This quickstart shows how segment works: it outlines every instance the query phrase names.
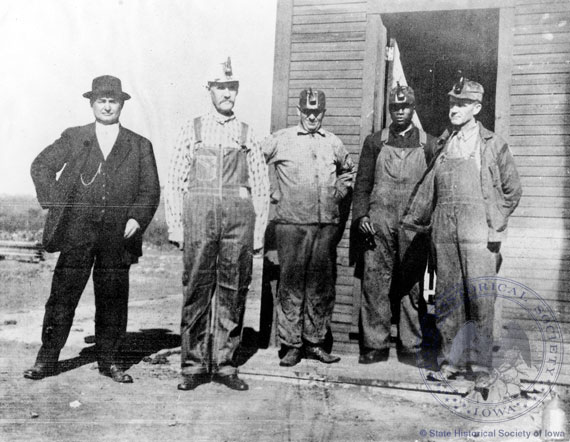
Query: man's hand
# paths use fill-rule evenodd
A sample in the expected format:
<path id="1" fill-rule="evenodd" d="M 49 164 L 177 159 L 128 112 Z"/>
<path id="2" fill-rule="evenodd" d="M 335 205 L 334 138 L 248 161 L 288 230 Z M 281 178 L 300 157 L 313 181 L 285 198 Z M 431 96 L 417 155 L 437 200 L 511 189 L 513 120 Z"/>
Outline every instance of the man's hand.
<path id="1" fill-rule="evenodd" d="M 183 241 L 177 242 L 179 241 L 169 241 L 172 245 L 176 246 L 180 251 L 183 251 L 184 247 L 184 243 Z"/>
<path id="2" fill-rule="evenodd" d="M 124 233 L 124 238 L 127 239 L 132 237 L 136 232 L 136 231 L 140 229 L 140 225 L 139 224 L 135 219 L 131 218 L 127 222 Z"/>
<path id="3" fill-rule="evenodd" d="M 353 173 L 347 172 L 338 176 L 335 182 L 335 193 L 337 197 L 342 198 L 348 193 L 348 189 L 352 187 Z"/>
<path id="4" fill-rule="evenodd" d="M 487 249 L 493 253 L 499 253 L 501 245 L 501 242 L 488 242 Z"/>
<path id="5" fill-rule="evenodd" d="M 370 218 L 367 216 L 363 216 L 359 221 L 359 231 L 364 234 L 370 235 L 374 235 L 376 233 L 372 223 L 370 222 Z"/>

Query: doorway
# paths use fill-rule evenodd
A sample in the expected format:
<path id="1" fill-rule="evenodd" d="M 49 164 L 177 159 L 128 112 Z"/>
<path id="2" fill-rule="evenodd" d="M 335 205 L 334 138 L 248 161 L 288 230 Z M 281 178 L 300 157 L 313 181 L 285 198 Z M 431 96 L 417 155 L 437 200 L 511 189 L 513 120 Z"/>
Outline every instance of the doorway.
<path id="1" fill-rule="evenodd" d="M 448 124 L 448 99 L 447 94 L 458 77 L 458 70 L 462 71 L 464 76 L 482 84 L 485 90 L 483 101 L 483 109 L 477 118 L 488 130 L 494 130 L 495 120 L 495 100 L 497 76 L 499 29 L 499 9 L 473 9 L 466 10 L 390 13 L 381 15 L 388 34 L 388 41 L 395 38 L 400 50 L 402 65 L 409 85 L 416 91 L 416 109 L 424 130 L 435 136 L 439 136 Z"/>

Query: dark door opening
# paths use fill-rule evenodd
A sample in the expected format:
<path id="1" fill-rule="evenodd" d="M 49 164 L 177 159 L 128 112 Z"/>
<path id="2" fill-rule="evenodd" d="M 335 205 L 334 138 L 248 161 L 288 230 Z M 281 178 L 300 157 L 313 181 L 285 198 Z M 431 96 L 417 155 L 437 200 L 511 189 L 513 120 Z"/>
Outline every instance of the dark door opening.
<path id="1" fill-rule="evenodd" d="M 499 9 L 480 9 L 474 10 L 441 11 L 382 14 L 382 20 L 387 29 L 388 37 L 396 39 L 401 53 L 401 60 L 408 83 L 416 92 L 417 112 L 425 131 L 435 136 L 439 136 L 448 124 L 448 92 L 457 78 L 457 71 L 461 70 L 464 76 L 482 84 L 485 90 L 483 108 L 478 118 L 485 127 L 494 131 L 495 113 L 495 98 L 497 75 L 499 24 Z"/>

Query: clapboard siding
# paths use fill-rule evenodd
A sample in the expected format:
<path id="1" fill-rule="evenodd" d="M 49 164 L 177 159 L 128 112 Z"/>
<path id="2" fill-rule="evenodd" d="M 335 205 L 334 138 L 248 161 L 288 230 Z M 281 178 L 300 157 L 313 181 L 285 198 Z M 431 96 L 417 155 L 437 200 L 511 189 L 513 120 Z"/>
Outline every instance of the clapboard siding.
<path id="1" fill-rule="evenodd" d="M 497 90 L 497 101 L 506 105 L 496 123 L 497 130 L 508 142 L 520 172 L 523 191 L 521 202 L 509 222 L 508 238 L 504 243 L 501 251 L 505 259 L 500 274 L 527 284 L 546 300 L 570 333 L 570 272 L 570 14 L 568 0 L 514 0 L 514 14 L 504 13 L 501 31 L 501 54 L 511 54 L 508 63 L 500 63 L 501 88 Z M 290 0 L 287 42 L 287 93 L 282 97 L 281 126 L 297 124 L 297 96 L 304 87 L 322 88 L 327 95 L 327 114 L 324 125 L 342 139 L 357 164 L 368 116 L 365 110 L 365 90 L 371 91 L 371 67 L 366 58 L 371 44 L 370 19 L 366 0 Z M 353 298 L 360 296 L 358 286 L 353 286 L 353 268 L 348 267 L 349 234 L 345 230 L 338 252 L 337 304 L 332 324 L 336 350 L 359 351 L 348 334 L 355 331 Z M 506 307 L 504 319 L 520 319 L 515 310 Z M 381 12 L 384 5 L 389 9 L 392 4 L 385 0 L 378 0 L 374 9 Z M 531 336 L 532 346 L 538 345 L 538 337 Z M 414 2 L 410 2 L 410 10 L 419 10 Z"/>
<path id="2" fill-rule="evenodd" d="M 502 249 L 504 264 L 499 275 L 511 278 L 531 288 L 549 303 L 565 334 L 570 331 L 570 250 L 570 80 L 570 11 L 568 2 L 527 0 L 516 0 L 511 94 L 510 143 L 523 182 L 523 197 L 509 224 L 509 236 Z M 533 324 L 512 306 L 503 305 L 502 321 L 515 320 L 530 330 Z M 539 348 L 542 337 L 535 333 L 530 333 L 531 346 Z"/>

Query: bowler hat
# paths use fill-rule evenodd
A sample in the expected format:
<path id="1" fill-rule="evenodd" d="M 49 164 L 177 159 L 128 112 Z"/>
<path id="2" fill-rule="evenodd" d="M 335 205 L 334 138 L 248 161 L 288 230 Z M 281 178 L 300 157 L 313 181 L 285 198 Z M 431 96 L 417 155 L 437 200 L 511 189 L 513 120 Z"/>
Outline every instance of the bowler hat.
<path id="1" fill-rule="evenodd" d="M 122 91 L 121 79 L 108 75 L 103 75 L 93 79 L 92 84 L 92 90 L 83 94 L 83 96 L 89 99 L 96 97 L 107 96 L 119 98 L 124 101 L 130 99 L 130 95 Z"/>

